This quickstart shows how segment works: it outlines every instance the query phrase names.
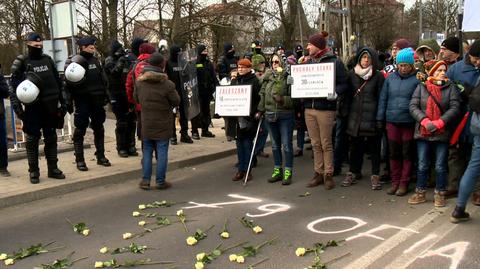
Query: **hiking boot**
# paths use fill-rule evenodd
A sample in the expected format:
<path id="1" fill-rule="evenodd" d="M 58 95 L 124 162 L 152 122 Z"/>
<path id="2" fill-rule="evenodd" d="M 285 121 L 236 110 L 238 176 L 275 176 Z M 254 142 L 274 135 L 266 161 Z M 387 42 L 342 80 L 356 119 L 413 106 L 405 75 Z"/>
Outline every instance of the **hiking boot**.
<path id="1" fill-rule="evenodd" d="M 242 180 L 245 176 L 246 172 L 242 171 L 238 171 L 234 176 L 232 179 L 234 181 L 238 181 Z"/>
<path id="2" fill-rule="evenodd" d="M 311 187 L 315 187 L 324 183 L 324 180 L 323 175 L 316 172 L 315 172 L 314 176 L 307 185 L 306 187 L 311 188 Z"/>
<path id="3" fill-rule="evenodd" d="M 0 175 L 4 177 L 10 177 L 11 175 L 9 171 L 8 172 L 7 168 L 0 168 Z"/>
<path id="4" fill-rule="evenodd" d="M 435 190 L 434 199 L 434 206 L 437 207 L 444 207 L 446 206 L 446 202 L 445 191 L 439 191 Z"/>
<path id="5" fill-rule="evenodd" d="M 467 221 L 471 218 L 470 217 L 469 213 L 465 212 L 465 207 L 462 207 L 456 206 L 453 212 L 452 213 L 450 220 L 453 223 L 457 223 L 465 221 Z"/>
<path id="6" fill-rule="evenodd" d="M 348 187 L 352 185 L 357 183 L 356 176 L 351 172 L 347 172 L 347 173 L 344 179 L 341 184 L 342 187 Z"/>
<path id="7" fill-rule="evenodd" d="M 427 201 L 426 198 L 426 190 L 418 189 L 419 188 L 415 189 L 415 194 L 413 195 L 408 199 L 408 203 L 411 204 L 415 205 L 416 204 L 424 203 Z"/>
<path id="8" fill-rule="evenodd" d="M 200 140 L 200 137 L 198 133 L 192 133 L 192 139 L 196 140 Z"/>
<path id="9" fill-rule="evenodd" d="M 62 171 L 60 169 L 56 168 L 53 168 L 48 170 L 48 176 L 49 178 L 60 179 L 64 179 L 66 178 Z"/>
<path id="10" fill-rule="evenodd" d="M 104 156 L 103 156 L 98 157 L 97 155 L 97 164 L 100 165 L 107 167 L 111 166 L 111 164 L 108 159 Z"/>
<path id="11" fill-rule="evenodd" d="M 158 183 L 155 187 L 155 189 L 160 190 L 164 190 L 172 187 L 172 184 L 170 182 L 164 181 L 163 183 L 159 184 Z"/>
<path id="12" fill-rule="evenodd" d="M 139 152 L 138 154 L 136 147 L 130 147 L 128 151 L 128 155 L 131 156 L 139 156 Z"/>
<path id="13" fill-rule="evenodd" d="M 398 189 L 399 189 L 399 185 L 394 184 L 393 183 L 389 189 L 388 189 L 386 193 L 389 195 L 395 195 Z"/>
<path id="14" fill-rule="evenodd" d="M 141 180 L 140 184 L 139 182 L 139 187 L 144 190 L 149 190 L 150 188 L 150 183 L 144 180 Z"/>
<path id="15" fill-rule="evenodd" d="M 88 171 L 88 167 L 86 165 L 85 161 L 77 161 L 76 164 L 77 169 L 80 171 Z"/>
<path id="16" fill-rule="evenodd" d="M 272 183 L 277 182 L 282 180 L 283 174 L 282 168 L 274 168 L 272 175 L 270 179 L 268 179 L 268 182 Z"/>
<path id="17" fill-rule="evenodd" d="M 395 193 L 396 196 L 405 196 L 408 192 L 408 185 L 403 185 L 401 184 L 398 189 Z"/>
<path id="18" fill-rule="evenodd" d="M 207 130 L 208 131 L 202 131 L 201 135 L 202 137 L 213 138 L 216 136 L 211 132 Z"/>
<path id="19" fill-rule="evenodd" d="M 118 156 L 122 158 L 127 158 L 129 156 L 128 151 L 124 150 L 119 150 L 118 152 Z"/>
<path id="20" fill-rule="evenodd" d="M 333 175 L 331 174 L 326 174 L 324 177 L 324 188 L 327 190 L 333 189 L 335 187 L 335 183 L 333 179 Z"/>
<path id="21" fill-rule="evenodd" d="M 377 175 L 372 175 L 371 178 L 371 186 L 372 190 L 381 190 L 382 188 L 382 186 L 380 182 L 380 177 Z"/>
<path id="22" fill-rule="evenodd" d="M 282 185 L 290 185 L 292 182 L 292 171 L 290 169 L 286 169 L 283 176 Z"/>
<path id="23" fill-rule="evenodd" d="M 185 143 L 192 144 L 193 142 L 192 138 L 186 134 L 182 134 L 180 138 L 180 142 Z"/>
<path id="24" fill-rule="evenodd" d="M 39 179 L 40 175 L 39 171 L 33 171 L 32 173 L 31 171 L 29 175 L 31 184 L 37 184 L 41 181 Z"/>
<path id="25" fill-rule="evenodd" d="M 176 137 L 172 137 L 171 139 L 170 137 L 170 144 L 173 145 L 177 145 L 178 143 L 177 138 Z"/>

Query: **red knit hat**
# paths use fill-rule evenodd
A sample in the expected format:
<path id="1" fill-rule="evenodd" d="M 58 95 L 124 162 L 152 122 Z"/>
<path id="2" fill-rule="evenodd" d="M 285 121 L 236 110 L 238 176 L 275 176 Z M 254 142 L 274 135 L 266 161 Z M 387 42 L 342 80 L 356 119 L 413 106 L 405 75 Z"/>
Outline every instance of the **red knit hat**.
<path id="1" fill-rule="evenodd" d="M 429 76 L 433 76 L 433 75 L 438 68 L 443 65 L 448 69 L 448 65 L 443 61 L 431 60 L 424 64 L 425 71 L 428 73 Z"/>
<path id="2" fill-rule="evenodd" d="M 315 34 L 311 36 L 310 37 L 308 41 L 308 43 L 309 43 L 322 50 L 326 48 L 327 43 L 326 38 L 328 35 L 328 33 L 324 31 L 320 32 L 322 33 Z"/>
<path id="3" fill-rule="evenodd" d="M 155 47 L 149 43 L 144 43 L 140 45 L 139 49 L 139 53 L 142 54 L 153 54 L 155 51 Z"/>
<path id="4" fill-rule="evenodd" d="M 252 67 L 252 63 L 249 59 L 245 58 L 242 59 L 237 62 L 238 67 L 239 66 L 244 66 L 249 68 Z"/>
<path id="5" fill-rule="evenodd" d="M 411 46 L 410 42 L 406 39 L 399 39 L 395 41 L 394 44 L 398 49 L 399 50 L 401 50 L 408 47 L 412 47 Z"/>

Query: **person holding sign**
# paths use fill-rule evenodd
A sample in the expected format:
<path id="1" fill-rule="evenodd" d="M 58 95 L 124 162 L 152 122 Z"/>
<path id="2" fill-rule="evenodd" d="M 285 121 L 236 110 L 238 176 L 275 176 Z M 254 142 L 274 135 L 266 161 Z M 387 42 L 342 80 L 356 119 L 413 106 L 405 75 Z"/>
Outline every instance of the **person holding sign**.
<path id="1" fill-rule="evenodd" d="M 274 55 L 271 64 L 272 68 L 267 71 L 264 76 L 262 86 L 260 93 L 260 102 L 258 106 L 259 111 L 256 115 L 256 119 L 260 119 L 263 114 L 269 131 L 272 142 L 272 148 L 274 160 L 274 169 L 271 177 L 268 181 L 271 183 L 282 181 L 282 185 L 291 185 L 293 162 L 293 149 L 292 142 L 294 123 L 294 109 L 293 104 L 286 81 L 287 73 L 282 67 L 282 62 L 279 55 Z M 285 170 L 282 169 L 282 146 L 285 157 Z"/>
<path id="2" fill-rule="evenodd" d="M 261 86 L 257 77 L 252 71 L 252 64 L 250 60 L 246 59 L 242 59 L 237 62 L 238 68 L 238 74 L 235 79 L 232 80 L 231 85 L 251 85 L 251 100 L 249 116 L 237 117 L 226 117 L 226 133 L 227 137 L 233 137 L 236 139 L 236 143 L 238 163 L 238 170 L 232 179 L 234 181 L 242 180 L 246 175 L 252 150 L 253 150 L 253 143 L 258 125 L 258 121 L 254 118 L 257 111 L 257 107 L 260 100 L 259 94 Z M 252 180 L 252 176 L 250 172 L 246 180 Z"/>
<path id="3" fill-rule="evenodd" d="M 327 46 L 327 42 L 326 38 L 328 34 L 324 32 L 310 36 L 307 47 L 309 55 L 302 63 L 307 64 L 333 63 L 334 67 L 334 82 L 332 92 L 328 94 L 328 98 L 312 97 L 304 98 L 305 116 L 306 125 L 311 139 L 314 156 L 314 168 L 315 172 L 314 176 L 306 187 L 314 187 L 324 183 L 327 190 L 334 188 L 335 184 L 333 177 L 334 168 L 333 159 L 332 131 L 335 122 L 336 106 L 336 94 L 340 95 L 346 93 L 349 89 L 344 65 Z M 316 82 L 307 80 L 306 83 Z M 321 73 L 327 71 L 317 71 Z M 293 83 L 302 83 L 294 81 Z"/>

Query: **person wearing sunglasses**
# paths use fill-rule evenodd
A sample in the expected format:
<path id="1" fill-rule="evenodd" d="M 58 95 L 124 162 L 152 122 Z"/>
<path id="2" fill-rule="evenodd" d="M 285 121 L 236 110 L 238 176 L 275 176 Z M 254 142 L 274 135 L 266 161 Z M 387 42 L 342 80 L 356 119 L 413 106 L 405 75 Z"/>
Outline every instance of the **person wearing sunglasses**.
<path id="1" fill-rule="evenodd" d="M 272 149 L 274 160 L 274 167 L 272 175 L 268 182 L 272 183 L 282 181 L 282 185 L 290 185 L 292 181 L 293 161 L 293 149 L 292 142 L 294 123 L 294 117 L 295 113 L 292 98 L 291 100 L 289 86 L 286 81 L 287 74 L 278 55 L 274 55 L 271 62 L 271 68 L 267 70 L 263 79 L 262 88 L 260 92 L 260 102 L 258 106 L 259 112 L 255 115 L 259 120 L 264 114 L 264 120 L 269 131 L 272 143 Z M 285 163 L 283 163 L 282 156 L 282 147 L 285 158 Z"/>

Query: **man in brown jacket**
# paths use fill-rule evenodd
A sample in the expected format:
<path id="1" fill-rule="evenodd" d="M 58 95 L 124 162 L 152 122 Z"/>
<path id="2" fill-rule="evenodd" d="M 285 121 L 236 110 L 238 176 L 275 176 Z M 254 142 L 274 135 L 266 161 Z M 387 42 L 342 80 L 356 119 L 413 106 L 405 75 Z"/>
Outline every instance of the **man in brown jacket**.
<path id="1" fill-rule="evenodd" d="M 166 189 L 171 187 L 171 183 L 165 181 L 168 161 L 168 156 L 169 140 L 172 136 L 173 132 L 173 124 L 174 118 L 172 113 L 172 109 L 180 104 L 180 98 L 173 83 L 164 72 L 165 64 L 165 58 L 159 53 L 154 53 L 147 61 L 148 64 L 144 66 L 141 74 L 135 82 L 134 95 L 135 101 L 142 106 L 141 128 L 143 143 L 143 157 L 142 164 L 143 176 L 139 186 L 146 190 L 150 189 L 150 183 L 152 171 L 152 154 L 155 147 L 158 154 L 158 158 L 156 172 L 156 189 Z"/>

